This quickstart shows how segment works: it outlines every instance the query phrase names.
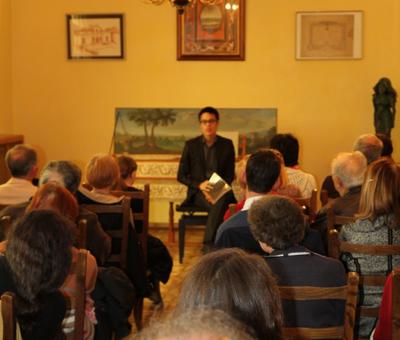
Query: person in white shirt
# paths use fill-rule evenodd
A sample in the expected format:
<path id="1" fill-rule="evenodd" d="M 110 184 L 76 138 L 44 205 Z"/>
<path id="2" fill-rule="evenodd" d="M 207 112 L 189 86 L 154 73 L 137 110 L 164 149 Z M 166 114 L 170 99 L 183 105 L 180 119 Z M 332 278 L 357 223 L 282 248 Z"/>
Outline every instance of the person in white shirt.
<path id="1" fill-rule="evenodd" d="M 34 149 L 26 145 L 19 144 L 7 151 L 5 158 L 5 162 L 12 176 L 8 181 L 0 186 L 0 205 L 9 205 L 22 203 L 28 201 L 35 193 L 37 189 L 32 183 L 32 181 L 35 177 L 38 171 L 37 162 L 37 155 Z"/>
<path id="2" fill-rule="evenodd" d="M 300 191 L 302 197 L 307 198 L 311 197 L 312 191 L 317 188 L 316 180 L 313 175 L 305 172 L 300 169 L 298 162 L 299 148 L 299 144 L 297 138 L 290 134 L 277 134 L 271 139 L 270 146 L 271 148 L 276 149 L 283 155 L 289 183 L 297 186 Z"/>

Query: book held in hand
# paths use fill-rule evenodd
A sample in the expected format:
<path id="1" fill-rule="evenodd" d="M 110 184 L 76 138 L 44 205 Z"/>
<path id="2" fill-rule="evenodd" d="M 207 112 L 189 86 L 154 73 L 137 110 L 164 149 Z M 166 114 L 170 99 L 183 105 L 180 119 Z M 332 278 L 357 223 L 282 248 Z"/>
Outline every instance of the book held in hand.
<path id="1" fill-rule="evenodd" d="M 214 172 L 211 176 L 208 182 L 212 185 L 213 189 L 208 192 L 208 193 L 212 200 L 213 205 L 214 204 L 226 193 L 231 190 L 231 186 L 221 177 L 216 173 Z"/>

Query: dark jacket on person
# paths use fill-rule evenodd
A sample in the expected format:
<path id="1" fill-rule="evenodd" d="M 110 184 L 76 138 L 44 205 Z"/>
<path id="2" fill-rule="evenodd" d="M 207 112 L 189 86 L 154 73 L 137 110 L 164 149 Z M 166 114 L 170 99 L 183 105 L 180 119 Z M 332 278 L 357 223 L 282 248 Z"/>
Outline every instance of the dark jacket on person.
<path id="1" fill-rule="evenodd" d="M 131 325 L 128 319 L 132 311 L 136 296 L 135 290 L 130 280 L 123 271 L 115 267 L 109 267 L 105 268 L 99 268 L 95 289 L 92 293 L 92 297 L 95 302 L 96 310 L 96 315 L 98 322 L 95 329 L 95 340 L 111 340 L 114 333 L 116 339 L 120 339 L 130 334 L 131 330 Z"/>
<path id="2" fill-rule="evenodd" d="M 180 182 L 188 187 L 186 202 L 190 202 L 193 196 L 199 191 L 198 187 L 200 183 L 209 179 L 206 174 L 206 162 L 204 152 L 204 136 L 199 136 L 197 137 L 186 141 L 182 155 L 180 160 L 177 178 L 179 182 Z M 231 140 L 218 135 L 215 144 L 217 159 L 217 167 L 216 172 L 230 185 L 234 179 L 234 174 L 235 156 L 233 144 Z"/>
<path id="3" fill-rule="evenodd" d="M 278 286 L 301 286 L 324 287 L 336 287 L 346 285 L 346 276 L 344 267 L 340 261 L 316 254 L 301 246 L 293 246 L 286 250 L 275 250 L 270 254 L 264 257 L 277 279 Z M 322 300 L 304 301 L 295 301 L 283 300 L 282 303 L 284 315 L 284 327 L 306 327 L 313 328 L 343 326 L 344 318 L 345 301 L 341 300 Z"/>

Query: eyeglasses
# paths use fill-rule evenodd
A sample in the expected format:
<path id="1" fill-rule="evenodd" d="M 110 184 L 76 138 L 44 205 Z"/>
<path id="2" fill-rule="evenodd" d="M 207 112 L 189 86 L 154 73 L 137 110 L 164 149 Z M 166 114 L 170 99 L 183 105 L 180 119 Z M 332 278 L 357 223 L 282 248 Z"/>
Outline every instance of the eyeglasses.
<path id="1" fill-rule="evenodd" d="M 212 119 L 208 120 L 200 120 L 200 124 L 206 125 L 207 124 L 214 124 L 218 121 L 215 119 Z"/>

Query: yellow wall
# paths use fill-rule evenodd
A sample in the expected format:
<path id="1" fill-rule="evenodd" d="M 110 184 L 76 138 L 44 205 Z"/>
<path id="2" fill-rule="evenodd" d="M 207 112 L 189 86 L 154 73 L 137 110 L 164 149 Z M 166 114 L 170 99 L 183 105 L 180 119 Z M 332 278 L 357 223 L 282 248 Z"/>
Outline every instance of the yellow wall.
<path id="1" fill-rule="evenodd" d="M 12 122 L 11 99 L 11 0 L 0 0 L 0 134 L 12 133 Z"/>
<path id="2" fill-rule="evenodd" d="M 219 107 L 278 107 L 278 132 L 293 132 L 301 142 L 301 164 L 304 169 L 315 174 L 320 184 L 329 169 L 330 160 L 337 152 L 349 150 L 357 135 L 373 131 L 372 87 L 381 76 L 388 76 L 400 92 L 400 83 L 398 63 L 400 55 L 400 30 L 399 26 L 400 4 L 398 0 L 323 0 L 283 0 L 277 1 L 247 0 L 246 17 L 246 62 L 204 62 L 176 61 L 176 12 L 167 4 L 158 7 L 144 4 L 138 0 L 98 0 L 94 1 L 70 0 L 43 0 L 33 1 L 13 0 L 12 25 L 13 58 L 12 87 L 14 132 L 25 134 L 27 142 L 41 148 L 41 161 L 57 158 L 71 159 L 83 165 L 93 153 L 108 151 L 113 127 L 115 107 L 200 107 L 207 104 Z M 362 10 L 364 14 L 363 60 L 347 61 L 296 61 L 294 57 L 295 37 L 295 12 L 308 10 Z M 66 58 L 66 13 L 124 13 L 126 20 L 126 59 L 122 61 L 71 61 Z M 392 131 L 396 148 L 400 148 L 399 127 Z"/>

